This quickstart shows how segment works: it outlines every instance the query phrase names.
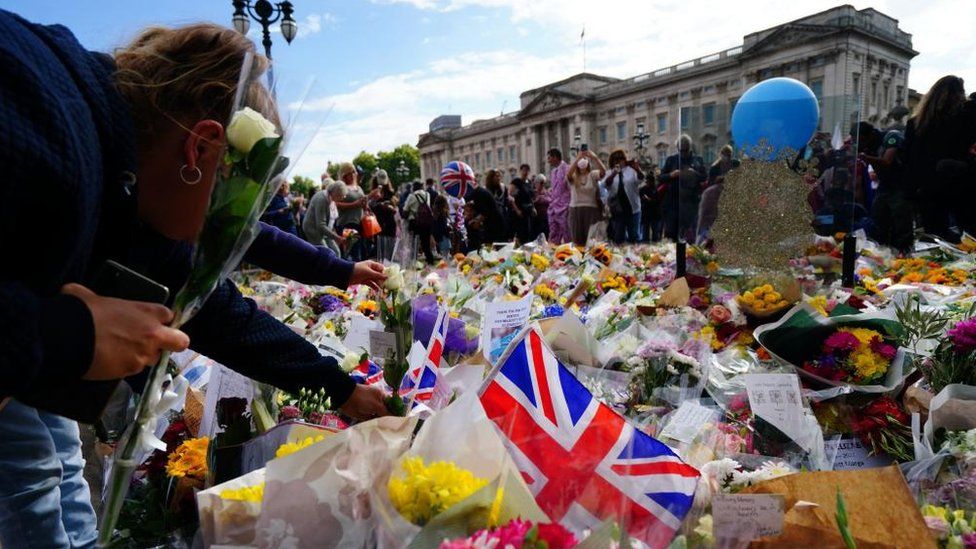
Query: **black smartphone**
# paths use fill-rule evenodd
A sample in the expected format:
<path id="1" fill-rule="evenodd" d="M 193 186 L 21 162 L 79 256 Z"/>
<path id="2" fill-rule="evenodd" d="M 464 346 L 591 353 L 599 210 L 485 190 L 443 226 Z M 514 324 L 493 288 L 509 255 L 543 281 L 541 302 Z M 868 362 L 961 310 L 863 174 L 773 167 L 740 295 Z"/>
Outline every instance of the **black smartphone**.
<path id="1" fill-rule="evenodd" d="M 147 277 L 112 260 L 108 260 L 96 270 L 90 286 L 91 290 L 101 296 L 137 301 L 165 304 L 169 296 L 169 289 Z"/>
<path id="2" fill-rule="evenodd" d="M 588 151 L 588 144 L 586 143 L 582 143 L 580 147 L 580 150 L 583 151 Z"/>
<path id="3" fill-rule="evenodd" d="M 28 394 L 16 396 L 21 402 L 45 411 L 50 412 L 87 424 L 96 424 L 121 380 L 94 381 L 78 379 L 61 382 L 48 383 Z M 96 269 L 87 286 L 95 293 L 101 296 L 137 301 L 165 304 L 169 296 L 168 288 L 114 261 L 109 260 Z"/>

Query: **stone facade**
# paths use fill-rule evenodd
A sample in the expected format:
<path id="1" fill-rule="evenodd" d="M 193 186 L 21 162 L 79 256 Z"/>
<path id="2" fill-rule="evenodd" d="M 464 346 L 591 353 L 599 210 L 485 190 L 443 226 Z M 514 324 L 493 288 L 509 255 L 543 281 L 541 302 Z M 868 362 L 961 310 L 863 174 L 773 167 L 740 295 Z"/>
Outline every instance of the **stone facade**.
<path id="1" fill-rule="evenodd" d="M 436 178 L 443 163 L 457 159 L 470 164 L 477 174 L 493 167 L 514 173 L 520 163 L 528 163 L 534 172 L 546 172 L 544 152 L 555 146 L 568 156 L 573 148 L 583 142 L 605 159 L 612 150 L 620 148 L 658 164 L 675 151 L 674 143 L 682 132 L 693 137 L 696 150 L 710 162 L 723 145 L 731 141 L 729 122 L 737 99 L 752 85 L 769 77 L 788 76 L 806 83 L 816 94 L 821 104 L 821 130 L 830 132 L 839 125 L 845 133 L 850 124 L 859 119 L 883 126 L 889 122 L 888 114 L 895 106 L 909 103 L 908 75 L 910 60 L 918 53 L 912 49 L 911 35 L 898 28 L 898 21 L 871 8 L 861 10 L 845 5 L 745 36 L 741 46 L 624 80 L 584 73 L 521 94 L 519 111 L 461 126 L 459 117 L 441 117 L 419 140 L 422 176 Z M 642 127 L 646 136 L 642 152 L 635 149 L 635 133 Z"/>

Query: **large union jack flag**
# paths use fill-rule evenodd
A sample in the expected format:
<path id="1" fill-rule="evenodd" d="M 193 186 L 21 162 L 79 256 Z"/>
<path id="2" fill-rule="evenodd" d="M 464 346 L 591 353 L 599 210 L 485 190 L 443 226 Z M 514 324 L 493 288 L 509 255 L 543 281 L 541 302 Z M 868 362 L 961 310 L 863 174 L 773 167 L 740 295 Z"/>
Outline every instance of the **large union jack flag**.
<path id="1" fill-rule="evenodd" d="M 411 364 L 410 369 L 404 377 L 399 391 L 401 396 L 411 402 L 411 407 L 420 404 L 425 404 L 429 402 L 433 395 L 443 352 L 448 324 L 448 315 L 446 309 L 439 307 L 430 339 L 426 347 L 426 352 L 422 363 L 415 365 Z"/>
<path id="2" fill-rule="evenodd" d="M 599 401 L 557 360 L 535 327 L 522 334 L 481 390 L 481 401 L 487 415 L 501 431 L 506 444 L 537 502 L 550 518 L 578 531 L 614 519 L 634 537 L 654 547 L 667 547 L 691 506 L 699 472 L 681 461 L 667 446 L 633 427 L 627 420 Z"/>

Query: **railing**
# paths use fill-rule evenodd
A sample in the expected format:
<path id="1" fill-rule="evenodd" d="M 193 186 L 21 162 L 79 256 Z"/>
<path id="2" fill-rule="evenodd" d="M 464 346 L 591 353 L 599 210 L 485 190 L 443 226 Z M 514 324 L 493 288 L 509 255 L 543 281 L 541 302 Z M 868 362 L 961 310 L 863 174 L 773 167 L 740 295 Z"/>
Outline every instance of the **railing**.
<path id="1" fill-rule="evenodd" d="M 597 88 L 597 93 L 603 93 L 610 92 L 653 79 L 664 77 L 682 71 L 707 64 L 731 58 L 741 54 L 743 50 L 742 46 L 738 46 L 721 52 L 715 53 L 643 74 L 621 81 L 606 84 Z"/>

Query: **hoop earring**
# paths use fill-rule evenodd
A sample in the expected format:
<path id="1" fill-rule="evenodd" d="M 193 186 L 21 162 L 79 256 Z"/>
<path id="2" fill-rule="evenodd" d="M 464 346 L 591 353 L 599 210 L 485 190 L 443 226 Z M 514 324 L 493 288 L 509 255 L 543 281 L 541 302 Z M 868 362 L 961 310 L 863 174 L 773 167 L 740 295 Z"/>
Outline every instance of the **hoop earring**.
<path id="1" fill-rule="evenodd" d="M 188 179 L 184 172 L 184 170 L 188 167 L 187 164 L 183 164 L 179 171 L 180 177 L 183 182 L 188 185 L 195 185 L 200 182 L 202 177 L 202 173 L 199 167 L 194 166 L 191 171 L 191 173 L 195 172 L 193 179 Z"/>

